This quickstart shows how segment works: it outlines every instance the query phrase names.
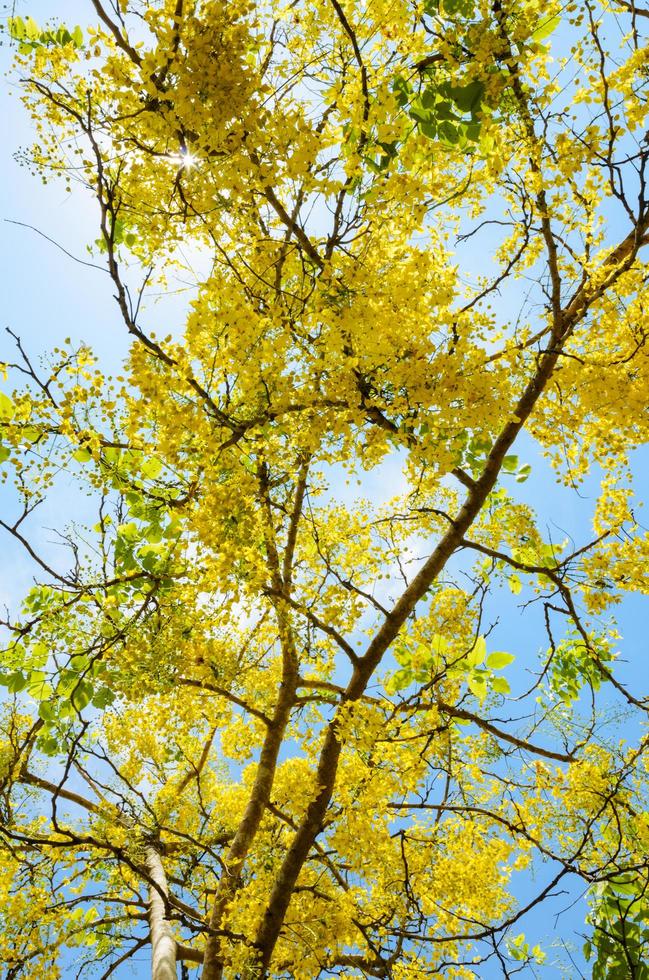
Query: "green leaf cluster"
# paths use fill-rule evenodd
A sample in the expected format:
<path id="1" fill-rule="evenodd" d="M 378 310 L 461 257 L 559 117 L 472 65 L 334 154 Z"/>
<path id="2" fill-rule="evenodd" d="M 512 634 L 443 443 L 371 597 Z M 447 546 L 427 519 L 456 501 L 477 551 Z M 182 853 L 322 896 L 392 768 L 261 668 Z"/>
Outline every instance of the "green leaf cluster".
<path id="1" fill-rule="evenodd" d="M 474 13 L 476 5 L 474 0 L 426 0 L 424 7 L 427 14 L 434 15 L 443 13 L 449 16 L 455 16 L 459 15 L 465 18 L 471 18 Z"/>
<path id="2" fill-rule="evenodd" d="M 522 483 L 527 480 L 531 472 L 532 468 L 530 464 L 524 464 L 520 465 L 518 456 L 513 454 L 504 456 L 502 469 L 505 474 L 514 475 L 517 482 Z"/>
<path id="3" fill-rule="evenodd" d="M 587 920 L 593 927 L 592 936 L 584 943 L 583 951 L 586 962 L 592 961 L 592 980 L 627 980 L 631 975 L 639 980 L 649 980 L 649 898 L 646 879 L 639 876 L 624 875 L 599 884 L 593 889 L 591 897 L 591 913 Z"/>
<path id="4" fill-rule="evenodd" d="M 613 653 L 604 642 L 592 640 L 587 646 L 581 636 L 571 636 L 557 645 L 550 659 L 549 679 L 550 687 L 556 697 L 565 703 L 570 703 L 577 699 L 583 687 L 588 684 L 595 690 L 599 689 L 603 675 L 597 660 L 606 665 L 613 660 Z"/>
<path id="5" fill-rule="evenodd" d="M 48 29 L 42 30 L 31 17 L 23 18 L 19 16 L 9 17 L 7 26 L 10 36 L 18 42 L 20 53 L 26 53 L 39 47 L 61 47 L 71 44 L 78 49 L 83 48 L 83 33 L 81 27 L 77 25 L 71 31 L 62 25 L 56 29 Z"/>
<path id="6" fill-rule="evenodd" d="M 103 663 L 98 659 L 91 660 L 88 655 L 74 655 L 66 667 L 58 670 L 55 676 L 47 668 L 48 652 L 44 644 L 38 643 L 27 649 L 23 649 L 24 661 L 20 667 L 0 672 L 0 684 L 11 694 L 24 693 L 37 704 L 37 714 L 42 723 L 38 740 L 38 748 L 47 755 L 55 755 L 61 751 L 68 725 L 77 719 L 81 711 L 88 706 L 101 710 L 112 704 L 116 696 L 109 683 L 110 678 Z M 14 658 L 18 651 L 14 650 Z"/>
<path id="7" fill-rule="evenodd" d="M 521 933 L 507 940 L 507 948 L 509 956 L 514 960 L 528 962 L 532 959 L 537 965 L 542 965 L 546 959 L 546 955 L 538 944 L 530 948 L 524 933 Z"/>
<path id="8" fill-rule="evenodd" d="M 146 508 L 147 512 L 141 519 L 142 523 L 131 519 L 116 526 L 114 556 L 116 572 L 129 574 L 139 571 L 160 575 L 166 572 L 174 541 L 177 539 L 179 531 L 177 523 L 160 510 Z"/>
<path id="9" fill-rule="evenodd" d="M 443 675 L 451 679 L 460 679 L 464 681 L 473 695 L 482 703 L 490 692 L 504 695 L 509 693 L 510 687 L 506 679 L 496 674 L 515 660 L 514 655 L 499 650 L 488 654 L 484 636 L 479 636 L 471 650 L 466 653 L 457 655 L 445 637 L 435 634 L 429 645 L 420 644 L 413 649 L 398 647 L 393 651 L 400 668 L 390 678 L 386 686 L 389 694 L 400 691 L 414 683 L 425 684 Z"/>
<path id="10" fill-rule="evenodd" d="M 387 170 L 392 162 L 396 159 L 398 152 L 399 145 L 397 141 L 389 142 L 382 142 L 377 142 L 375 152 L 373 156 L 369 155 L 364 158 L 365 162 L 371 171 L 378 174 Z"/>
<path id="11" fill-rule="evenodd" d="M 137 242 L 137 235 L 127 229 L 124 223 L 121 219 L 116 219 L 113 224 L 112 229 L 112 245 L 116 248 L 122 245 L 126 245 L 129 249 Z M 108 251 L 108 246 L 104 237 L 97 238 L 94 244 L 99 251 L 104 253 Z"/>
<path id="12" fill-rule="evenodd" d="M 455 84 L 448 80 L 439 81 L 433 76 L 428 85 L 415 97 L 409 100 L 408 114 L 417 124 L 420 131 L 428 138 L 450 147 L 463 149 L 478 142 L 480 137 L 485 87 L 482 81 L 475 79 L 463 84 Z M 403 79 L 396 90 L 404 92 Z"/>
<path id="13" fill-rule="evenodd" d="M 493 440 L 484 434 L 478 434 L 471 436 L 469 432 L 458 433 L 454 441 L 457 453 L 457 465 L 468 469 L 474 477 L 481 473 L 486 459 L 493 447 Z M 514 454 L 509 454 L 504 457 L 502 465 L 502 473 L 506 475 L 513 475 L 518 483 L 523 483 L 528 479 L 532 471 L 531 465 L 527 463 L 521 464 L 518 456 Z"/>
<path id="14" fill-rule="evenodd" d="M 479 636 L 472 649 L 464 659 L 465 665 L 467 686 L 473 695 L 482 703 L 490 692 L 505 695 L 510 692 L 510 686 L 506 678 L 498 676 L 495 672 L 501 670 L 513 662 L 515 658 L 512 654 L 502 651 L 497 651 L 487 654 L 485 637 Z M 462 660 L 458 666 L 462 670 Z M 456 667 L 450 673 L 456 672 Z"/>

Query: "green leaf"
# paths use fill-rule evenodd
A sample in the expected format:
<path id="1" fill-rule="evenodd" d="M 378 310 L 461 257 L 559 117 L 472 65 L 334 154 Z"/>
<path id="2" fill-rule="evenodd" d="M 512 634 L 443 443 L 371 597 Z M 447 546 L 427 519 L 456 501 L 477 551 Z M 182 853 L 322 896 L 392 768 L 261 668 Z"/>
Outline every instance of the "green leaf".
<path id="1" fill-rule="evenodd" d="M 491 669 L 498 670 L 512 663 L 515 659 L 515 655 L 502 651 L 493 651 L 487 658 L 486 665 Z"/>
<path id="2" fill-rule="evenodd" d="M 20 437 L 31 444 L 35 443 L 41 436 L 41 432 L 35 426 L 25 426 L 20 429 Z"/>
<path id="3" fill-rule="evenodd" d="M 525 482 L 528 478 L 531 472 L 532 468 L 530 464 L 524 464 L 519 470 L 516 476 L 516 482 L 520 483 Z"/>
<path id="4" fill-rule="evenodd" d="M 114 220 L 112 227 L 112 243 L 117 246 L 123 242 L 124 229 L 124 225 L 121 219 L 118 218 Z"/>
<path id="5" fill-rule="evenodd" d="M 392 84 L 392 90 L 394 93 L 400 106 L 403 107 L 409 102 L 412 96 L 412 86 L 401 74 L 394 77 Z"/>
<path id="6" fill-rule="evenodd" d="M 10 448 L 0 443 L 0 464 L 4 463 L 10 456 L 11 452 Z"/>
<path id="7" fill-rule="evenodd" d="M 433 124 L 435 119 L 434 113 L 432 108 L 426 108 L 421 99 L 416 102 L 412 105 L 409 111 L 409 115 L 418 122 L 424 124 Z"/>
<path id="8" fill-rule="evenodd" d="M 39 703 L 38 712 L 39 716 L 44 722 L 48 723 L 54 721 L 56 717 L 56 705 L 44 700 Z"/>
<path id="9" fill-rule="evenodd" d="M 92 698 L 92 705 L 100 709 L 104 709 L 115 701 L 116 694 L 111 689 L 104 687 L 99 690 Z"/>
<path id="10" fill-rule="evenodd" d="M 419 126 L 421 133 L 429 139 L 434 140 L 437 138 L 437 125 L 433 122 L 428 123 L 423 123 Z"/>
<path id="11" fill-rule="evenodd" d="M 511 574 L 508 578 L 508 584 L 511 591 L 514 595 L 519 595 L 522 589 L 522 584 L 520 578 L 515 574 Z"/>
<path id="12" fill-rule="evenodd" d="M 117 527 L 117 532 L 120 537 L 127 541 L 133 542 L 140 539 L 140 530 L 135 522 L 131 521 L 126 523 L 119 524 Z"/>
<path id="13" fill-rule="evenodd" d="M 30 696 L 41 703 L 48 703 L 53 693 L 52 685 L 48 682 L 44 681 L 40 681 L 30 686 L 28 690 Z"/>
<path id="14" fill-rule="evenodd" d="M 452 16 L 456 14 L 460 14 L 465 17 L 471 17 L 474 11 L 474 0 L 443 0 L 443 4 L 444 12 L 449 15 Z"/>
<path id="15" fill-rule="evenodd" d="M 557 566 L 556 550 L 555 547 L 551 545 L 543 545 L 540 550 L 540 552 L 544 565 L 552 568 Z"/>
<path id="16" fill-rule="evenodd" d="M 27 683 L 27 678 L 21 671 L 15 671 L 2 681 L 3 685 L 6 686 L 10 693 L 18 693 L 26 687 Z"/>
<path id="17" fill-rule="evenodd" d="M 485 698 L 487 694 L 487 688 L 486 679 L 484 676 L 473 673 L 468 678 L 467 683 L 469 688 L 479 701 L 482 702 Z"/>
<path id="18" fill-rule="evenodd" d="M 30 671 L 28 679 L 28 692 L 33 696 L 38 696 L 44 685 L 47 675 L 44 670 L 37 669 Z"/>
<path id="19" fill-rule="evenodd" d="M 540 964 L 545 962 L 547 958 L 546 954 L 543 951 L 540 946 L 532 946 L 532 955 L 535 962 Z"/>
<path id="20" fill-rule="evenodd" d="M 137 553 L 139 557 L 143 559 L 152 558 L 158 558 L 166 555 L 168 551 L 168 545 L 164 542 L 155 543 L 147 544 L 140 548 Z"/>
<path id="21" fill-rule="evenodd" d="M 173 539 L 178 537 L 180 533 L 180 522 L 175 518 L 170 521 L 168 526 L 164 529 L 163 534 L 164 538 L 169 539 Z"/>
<path id="22" fill-rule="evenodd" d="M 449 86 L 449 94 L 457 106 L 464 112 L 474 112 L 480 103 L 484 94 L 485 88 L 483 82 L 476 80 L 464 86 Z"/>
<path id="23" fill-rule="evenodd" d="M 438 130 L 439 137 L 442 141 L 451 146 L 456 146 L 459 142 L 459 136 L 458 127 L 453 123 L 447 120 L 444 120 L 439 123 Z"/>
<path id="24" fill-rule="evenodd" d="M 151 456 L 151 457 L 144 459 L 140 468 L 143 476 L 147 479 L 155 479 L 160 473 L 162 469 L 162 462 L 157 457 Z"/>
<path id="25" fill-rule="evenodd" d="M 438 658 L 448 651 L 449 644 L 445 637 L 439 634 L 434 634 L 431 639 L 431 650 L 435 657 Z"/>
<path id="26" fill-rule="evenodd" d="M 505 696 L 511 692 L 511 688 L 506 678 L 502 677 L 493 677 L 491 680 L 491 686 L 494 691 Z"/>
<path id="27" fill-rule="evenodd" d="M 560 21 L 559 14 L 549 18 L 543 16 L 538 26 L 531 36 L 534 41 L 540 42 L 546 39 L 557 27 Z"/>
<path id="28" fill-rule="evenodd" d="M 35 21 L 29 15 L 25 21 L 25 37 L 31 41 L 37 41 L 41 33 L 39 28 Z"/>
<path id="29" fill-rule="evenodd" d="M 107 447 L 103 449 L 103 456 L 106 462 L 113 464 L 117 464 L 120 460 L 122 452 L 121 449 L 114 447 Z"/>
<path id="30" fill-rule="evenodd" d="M 72 454 L 72 458 L 81 463 L 86 463 L 92 458 L 92 454 L 90 450 L 84 447 L 81 447 Z"/>
<path id="31" fill-rule="evenodd" d="M 11 398 L 3 392 L 0 392 L 0 421 L 8 421 L 13 417 L 15 410 L 15 406 Z"/>
<path id="32" fill-rule="evenodd" d="M 147 542 L 151 544 L 157 544 L 163 539 L 163 531 L 159 524 L 151 524 L 144 528 L 144 536 Z"/>
<path id="33" fill-rule="evenodd" d="M 613 879 L 611 883 L 614 887 L 617 894 L 629 897 L 637 896 L 642 887 L 640 880 L 628 879 L 617 880 Z"/>
<path id="34" fill-rule="evenodd" d="M 40 751 L 47 756 L 54 756 L 58 753 L 60 748 L 58 739 L 49 733 L 48 735 L 39 739 L 37 744 Z"/>
<path id="35" fill-rule="evenodd" d="M 31 657 L 31 663 L 38 667 L 43 666 L 47 663 L 49 652 L 48 646 L 43 641 L 38 641 L 32 645 L 30 649 Z"/>
<path id="36" fill-rule="evenodd" d="M 475 667 L 482 663 L 486 655 L 486 642 L 484 636 L 479 636 L 476 641 L 473 647 L 467 656 L 467 662 L 470 667 Z"/>
<path id="37" fill-rule="evenodd" d="M 72 694 L 71 699 L 73 705 L 77 710 L 81 710 L 89 704 L 93 695 L 93 690 L 92 685 L 84 681 L 81 680 Z"/>
<path id="38" fill-rule="evenodd" d="M 428 86 L 421 94 L 419 101 L 419 105 L 433 113 L 433 118 L 438 115 L 439 111 L 438 101 L 439 103 L 438 91 L 435 86 Z"/>
<path id="39" fill-rule="evenodd" d="M 469 443 L 469 448 L 471 452 L 477 455 L 487 454 L 492 449 L 492 440 L 486 437 L 480 436 L 474 436 Z"/>
<path id="40" fill-rule="evenodd" d="M 519 463 L 519 459 L 517 455 L 506 455 L 503 459 L 502 467 L 505 472 L 509 473 L 513 473 L 518 469 Z"/>
<path id="41" fill-rule="evenodd" d="M 39 47 L 63 46 L 71 43 L 77 48 L 81 48 L 83 44 L 83 33 L 80 27 L 76 26 L 72 32 L 63 25 L 56 29 L 41 30 L 33 18 L 10 17 L 8 21 L 8 29 L 11 36 L 20 43 L 19 50 L 23 53 L 28 53 Z"/>
<path id="42" fill-rule="evenodd" d="M 390 693 L 402 690 L 408 687 L 412 680 L 413 676 L 412 671 L 408 669 L 403 669 L 395 672 L 389 680 L 387 687 Z"/>
<path id="43" fill-rule="evenodd" d="M 25 23 L 22 17 L 18 16 L 8 17 L 7 25 L 10 36 L 16 40 L 22 40 L 26 35 L 26 30 Z"/>

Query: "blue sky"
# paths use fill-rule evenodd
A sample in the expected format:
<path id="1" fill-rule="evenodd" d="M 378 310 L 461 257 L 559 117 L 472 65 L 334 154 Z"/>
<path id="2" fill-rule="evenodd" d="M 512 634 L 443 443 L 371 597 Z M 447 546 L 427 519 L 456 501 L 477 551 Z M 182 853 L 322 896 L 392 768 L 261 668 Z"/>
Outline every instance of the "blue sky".
<path id="1" fill-rule="evenodd" d="M 75 262 L 36 231 L 9 222 L 16 221 L 33 226 L 81 259 L 87 259 L 85 245 L 97 237 L 97 210 L 91 195 L 77 188 L 68 194 L 63 185 L 53 182 L 45 186 L 14 160 L 13 154 L 32 139 L 32 128 L 14 87 L 5 84 L 0 95 L 0 112 L 5 121 L 5 135 L 0 152 L 0 252 L 4 257 L 2 325 L 20 335 L 28 350 L 36 356 L 53 348 L 66 337 L 89 344 L 106 370 L 116 369 L 128 346 L 107 275 Z M 517 449 L 522 462 L 532 463 L 532 476 L 520 489 L 521 497 L 534 506 L 554 540 L 572 537 L 578 546 L 591 536 L 590 517 L 599 482 L 596 472 L 582 486 L 579 496 L 557 484 L 555 474 L 529 438 Z M 641 694 L 647 685 L 647 618 L 643 598 L 632 594 L 614 611 L 623 636 L 619 677 Z M 500 618 L 492 647 L 514 651 L 522 662 L 532 662 L 545 638 L 530 627 L 530 623 L 506 589 L 490 607 L 492 615 Z M 36 543 L 57 552 L 45 527 L 61 526 L 62 515 L 83 515 L 83 505 L 75 495 L 71 478 L 68 485 L 64 480 L 44 506 L 33 528 Z M 90 4 L 75 0 L 16 0 L 14 13 L 33 16 L 39 23 L 55 16 L 70 25 L 91 21 Z M 32 572 L 17 549 L 5 539 L 2 543 L 2 561 L 0 569 L 0 603 L 14 604 L 30 583 Z M 547 949 L 556 931 L 565 931 L 583 921 L 584 905 L 579 905 L 563 916 L 558 930 L 547 912 L 534 916 L 520 927 Z M 646 485 L 649 474 L 649 453 L 644 448 L 635 455 L 635 469 L 638 487 Z M 165 325 L 165 332 L 177 329 L 184 300 L 180 297 L 164 308 L 175 320 Z M 12 339 L 3 333 L 0 345 L 0 360 L 13 358 Z M 0 487 L 0 506 L 5 514 L 11 506 L 11 493 Z M 553 912 L 568 906 L 581 890 L 578 886 L 573 895 L 560 897 Z M 0 57 L 6 70 L 11 52 L 6 42 L 0 50 Z M 543 976 L 558 976 L 549 954 Z M 400 477 L 398 464 L 388 471 L 396 483 Z M 523 885 L 523 900 L 530 881 Z M 127 970 L 116 977 L 134 975 Z M 144 962 L 140 976 L 148 972 Z"/>

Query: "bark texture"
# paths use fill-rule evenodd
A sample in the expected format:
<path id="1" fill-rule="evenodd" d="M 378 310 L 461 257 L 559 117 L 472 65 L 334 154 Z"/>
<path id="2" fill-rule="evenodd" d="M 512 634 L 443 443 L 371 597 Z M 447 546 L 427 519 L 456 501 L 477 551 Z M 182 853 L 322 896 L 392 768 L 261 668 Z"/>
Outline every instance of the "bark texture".
<path id="1" fill-rule="evenodd" d="M 157 887 L 151 886 L 149 900 L 149 920 L 151 943 L 151 980 L 177 980 L 177 946 L 167 914 L 165 899 L 168 895 L 168 885 L 160 855 L 154 847 L 148 846 L 146 850 L 146 867 L 151 880 Z"/>

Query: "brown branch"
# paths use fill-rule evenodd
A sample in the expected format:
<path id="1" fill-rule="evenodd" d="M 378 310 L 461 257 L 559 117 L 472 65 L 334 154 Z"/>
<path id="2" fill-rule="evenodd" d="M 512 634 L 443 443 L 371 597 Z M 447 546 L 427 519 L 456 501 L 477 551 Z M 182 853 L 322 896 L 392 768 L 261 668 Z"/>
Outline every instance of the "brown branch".
<path id="1" fill-rule="evenodd" d="M 342 636 L 336 628 L 325 622 L 309 609 L 300 603 L 288 596 L 282 591 L 277 591 L 273 589 L 266 589 L 265 594 L 269 596 L 281 597 L 294 609 L 305 617 L 314 627 L 332 638 L 354 664 L 358 662 L 358 657 L 350 643 Z"/>
<path id="2" fill-rule="evenodd" d="M 549 759 L 566 763 L 574 762 L 574 755 L 570 753 L 560 753 L 542 748 L 510 734 L 497 727 L 490 722 L 464 709 L 452 706 L 437 698 L 436 703 L 442 712 L 453 717 L 469 721 L 498 739 L 505 741 L 518 748 Z"/>
<path id="3" fill-rule="evenodd" d="M 204 953 L 186 945 L 177 942 L 176 947 L 176 955 L 178 960 L 192 962 L 202 964 L 204 959 Z"/>
<path id="4" fill-rule="evenodd" d="M 137 953 L 139 950 L 148 945 L 150 940 L 148 935 L 139 940 L 117 959 L 111 963 L 107 970 L 103 973 L 99 980 L 106 980 L 124 963 Z"/>
<path id="5" fill-rule="evenodd" d="M 634 0 L 614 0 L 618 5 L 623 7 L 634 16 L 639 16 L 649 18 L 649 10 L 636 6 Z"/>
<path id="6" fill-rule="evenodd" d="M 505 457 L 529 418 L 552 376 L 564 344 L 593 302 L 632 264 L 649 221 L 649 215 L 645 215 L 632 234 L 627 237 L 613 254 L 622 256 L 624 264 L 615 266 L 604 284 L 588 291 L 586 283 L 581 284 L 564 310 L 553 307 L 552 347 L 539 356 L 535 370 L 492 446 L 480 476 L 476 479 L 457 515 L 429 558 L 392 608 L 356 665 L 343 697 L 343 703 L 356 701 L 362 696 L 371 677 L 407 619 L 435 581 L 475 520 L 496 483 Z M 316 784 L 319 788 L 309 805 L 276 877 L 255 943 L 259 951 L 260 976 L 266 976 L 274 949 L 284 921 L 296 880 L 323 825 L 324 817 L 332 797 L 342 745 L 337 732 L 338 711 L 325 733 L 316 772 Z M 560 761 L 570 761 L 566 755 Z"/>
<path id="7" fill-rule="evenodd" d="M 93 5 L 98 15 L 105 25 L 111 32 L 119 48 L 124 51 L 137 66 L 141 65 L 142 59 L 136 49 L 129 43 L 120 30 L 118 25 L 109 17 L 99 0 L 92 0 Z"/>
<path id="8" fill-rule="evenodd" d="M 207 762 L 217 729 L 218 728 L 214 727 L 207 738 L 197 765 L 192 767 L 185 775 L 180 782 L 176 790 L 176 796 L 180 797 L 186 788 L 192 780 L 199 780 L 201 773 Z"/>
<path id="9" fill-rule="evenodd" d="M 314 264 L 321 271 L 324 267 L 324 262 L 319 253 L 303 229 L 296 220 L 291 217 L 279 200 L 272 187 L 268 185 L 263 188 L 263 193 L 285 226 L 290 230 Z M 251 159 L 256 163 L 260 163 L 256 154 L 251 154 Z"/>
<path id="10" fill-rule="evenodd" d="M 286 548 L 285 547 L 282 575 L 286 592 L 290 593 L 292 579 L 293 563 L 298 531 L 306 489 L 309 463 L 308 457 L 301 464 L 296 488 L 293 508 L 289 525 Z"/>
<path id="11" fill-rule="evenodd" d="M 124 826 L 126 822 L 117 811 L 111 813 L 77 793 L 63 788 L 24 769 L 20 774 L 19 781 L 46 791 L 56 798 L 63 798 L 102 818 Z"/>
<path id="12" fill-rule="evenodd" d="M 176 677 L 176 683 L 217 694 L 241 708 L 245 711 L 258 718 L 267 725 L 270 724 L 270 719 L 266 714 L 221 686 L 205 681 L 182 677 Z"/>
<path id="13" fill-rule="evenodd" d="M 295 701 L 299 674 L 292 627 L 286 601 L 278 597 L 274 603 L 282 654 L 282 674 L 273 715 L 267 726 L 252 787 L 246 807 L 224 862 L 226 873 L 222 875 L 209 919 L 210 932 L 207 938 L 202 976 L 203 980 L 222 980 L 224 961 L 220 937 L 223 918 L 241 884 L 241 876 L 247 856 L 257 835 L 272 791 L 279 755 Z M 270 477 L 268 465 L 263 461 L 258 468 L 259 495 L 265 522 L 264 533 L 269 565 L 274 588 L 281 591 L 282 582 L 270 501 Z"/>
<path id="14" fill-rule="evenodd" d="M 363 96 L 363 123 L 366 123 L 369 117 L 370 107 L 370 102 L 367 72 L 362 56 L 355 32 L 352 28 L 340 3 L 336 0 L 330 0 L 342 27 L 350 40 L 356 61 L 359 67 L 361 76 L 361 85 Z M 367 134 L 364 130 L 361 134 L 358 144 L 359 153 L 367 139 Z"/>

